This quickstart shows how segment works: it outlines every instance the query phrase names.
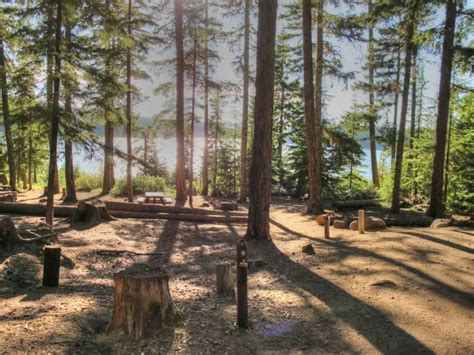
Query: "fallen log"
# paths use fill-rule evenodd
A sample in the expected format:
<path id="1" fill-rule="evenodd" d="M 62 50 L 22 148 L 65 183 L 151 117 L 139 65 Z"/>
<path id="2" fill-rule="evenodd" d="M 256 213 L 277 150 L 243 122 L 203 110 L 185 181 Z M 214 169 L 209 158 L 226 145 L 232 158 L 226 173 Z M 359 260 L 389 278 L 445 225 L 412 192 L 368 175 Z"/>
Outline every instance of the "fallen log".
<path id="1" fill-rule="evenodd" d="M 214 223 L 233 224 L 247 224 L 247 216 L 230 216 L 208 215 L 203 215 L 168 213 L 137 212 L 127 211 L 122 211 L 112 210 L 108 212 L 114 217 L 119 218 L 149 219 L 159 219 L 174 220 L 188 222 Z"/>
<path id="2" fill-rule="evenodd" d="M 126 202 L 106 201 L 105 203 L 107 210 L 112 211 L 146 212 L 165 213 L 183 214 L 204 215 L 229 216 L 248 216 L 247 212 L 241 211 L 229 211 L 213 210 L 201 208 L 190 208 L 184 207 L 166 206 L 155 204 L 141 204 Z"/>
<path id="3" fill-rule="evenodd" d="M 11 250 L 13 246 L 22 244 L 37 243 L 49 238 L 56 237 L 59 233 L 55 233 L 43 236 L 40 235 L 30 230 L 26 230 L 23 232 L 34 236 L 34 238 L 23 238 L 13 222 L 12 218 L 7 216 L 0 220 L 0 244 L 5 246 L 7 250 Z"/>
<path id="4" fill-rule="evenodd" d="M 46 212 L 46 205 L 42 204 L 34 204 L 20 203 L 6 202 L 4 203 L 0 203 L 0 213 L 7 214 L 37 215 L 45 216 Z M 76 206 L 54 206 L 54 213 L 55 217 L 72 217 L 75 212 L 77 208 Z"/>
<path id="5" fill-rule="evenodd" d="M 331 204 L 335 208 L 360 208 L 364 207 L 373 206 L 377 207 L 380 206 L 380 202 L 381 201 L 373 199 L 375 200 L 360 200 L 340 201 L 335 201 Z"/>

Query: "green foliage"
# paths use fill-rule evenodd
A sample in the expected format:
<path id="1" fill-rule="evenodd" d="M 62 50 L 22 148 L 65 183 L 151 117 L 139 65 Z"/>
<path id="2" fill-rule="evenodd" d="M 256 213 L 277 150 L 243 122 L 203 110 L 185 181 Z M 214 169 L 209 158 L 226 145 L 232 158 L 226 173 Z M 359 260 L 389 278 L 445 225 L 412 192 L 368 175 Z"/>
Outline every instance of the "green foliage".
<path id="1" fill-rule="evenodd" d="M 165 178 L 156 176 L 147 176 L 142 174 L 138 174 L 133 180 L 133 193 L 138 195 L 143 194 L 146 192 L 158 192 L 156 191 L 165 192 L 166 190 L 166 182 Z M 121 196 L 127 194 L 127 183 L 125 178 L 117 180 L 114 187 L 111 192 L 115 195 L 119 195 Z"/>
<path id="2" fill-rule="evenodd" d="M 341 178 L 337 187 L 337 192 L 335 196 L 338 200 L 354 200 L 373 199 L 378 197 L 378 193 L 373 187 L 372 183 L 362 176 L 362 174 L 358 172 L 349 173 Z"/>
<path id="3" fill-rule="evenodd" d="M 455 212 L 465 214 L 474 214 L 474 94 L 470 93 L 461 99 L 455 110 L 453 129 L 451 140 L 452 144 L 451 153 L 448 193 L 448 206 Z"/>
<path id="4" fill-rule="evenodd" d="M 75 175 L 75 183 L 76 189 L 77 191 L 86 192 L 92 192 L 92 191 L 100 189 L 102 185 L 103 176 L 101 175 L 96 175 L 83 172 L 77 172 Z"/>

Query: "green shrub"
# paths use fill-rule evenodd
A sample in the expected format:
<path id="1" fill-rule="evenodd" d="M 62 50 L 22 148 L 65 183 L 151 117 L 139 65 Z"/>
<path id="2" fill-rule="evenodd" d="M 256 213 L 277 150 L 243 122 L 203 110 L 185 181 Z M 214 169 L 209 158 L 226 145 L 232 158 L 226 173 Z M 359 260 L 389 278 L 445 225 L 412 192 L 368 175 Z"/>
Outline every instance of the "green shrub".
<path id="1" fill-rule="evenodd" d="M 166 192 L 166 185 L 165 178 L 162 177 L 148 176 L 140 174 L 133 178 L 133 194 L 143 194 L 146 192 L 157 191 Z M 111 192 L 116 195 L 127 195 L 127 187 L 126 178 L 117 179 L 114 187 Z"/>
<path id="2" fill-rule="evenodd" d="M 81 172 L 76 172 L 76 176 L 75 181 L 76 191 L 86 192 L 90 192 L 94 190 L 99 189 L 102 187 L 102 175 L 97 175 Z"/>

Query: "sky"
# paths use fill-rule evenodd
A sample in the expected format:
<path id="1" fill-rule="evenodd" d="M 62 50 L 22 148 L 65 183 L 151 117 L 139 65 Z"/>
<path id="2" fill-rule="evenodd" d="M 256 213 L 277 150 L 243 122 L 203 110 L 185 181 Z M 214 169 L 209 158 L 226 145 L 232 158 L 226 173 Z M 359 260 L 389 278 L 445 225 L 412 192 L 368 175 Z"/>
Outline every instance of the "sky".
<path id="1" fill-rule="evenodd" d="M 326 101 L 325 118 L 334 123 L 345 112 L 350 111 L 354 102 L 362 103 L 367 100 L 367 94 L 350 88 L 356 81 L 362 79 L 365 74 L 361 69 L 364 63 L 367 50 L 364 44 L 351 45 L 345 42 L 331 43 L 338 46 L 342 54 L 344 69 L 356 71 L 356 80 L 351 81 L 347 90 L 342 83 L 332 81 L 327 78 L 323 78 L 323 84 L 326 94 L 331 98 Z M 134 112 L 143 117 L 152 117 L 161 111 L 167 101 L 167 98 L 153 93 L 154 88 L 162 82 L 173 79 L 173 69 L 159 74 L 157 70 L 151 69 L 151 80 L 134 82 L 145 97 L 143 101 L 135 105 Z M 435 102 L 438 90 L 439 80 L 440 55 L 433 55 L 425 50 L 420 50 L 420 57 L 423 61 L 424 77 L 428 82 L 424 92 L 427 99 L 427 106 Z M 221 43 L 217 50 L 222 59 L 213 75 L 220 80 L 241 83 L 241 75 L 237 75 L 232 64 L 236 54 L 230 51 L 227 43 Z M 223 108 L 223 114 L 224 120 L 240 125 L 241 109 L 241 103 L 234 103 L 241 98 L 230 95 Z M 155 46 L 151 51 L 149 56 L 155 60 L 163 56 L 164 51 L 162 46 Z M 237 21 L 226 18 L 224 22 L 224 30 L 228 30 L 237 25 Z M 436 16 L 434 23 L 439 24 L 443 22 L 444 11 L 440 11 Z M 343 12 L 347 10 L 343 8 L 338 9 L 328 8 L 331 13 Z M 279 16 L 284 9 L 282 5 L 290 1 L 280 1 L 279 10 Z M 388 110 L 382 120 L 391 119 L 392 113 Z M 281 31 L 284 24 L 279 18 L 277 32 Z M 189 96 L 190 88 L 186 87 L 185 94 Z M 198 107 L 197 115 L 203 116 L 202 112 Z M 470 0 L 467 5 L 473 6 L 474 0 Z M 252 17 L 255 27 L 257 26 L 256 19 Z M 170 50 L 174 50 L 174 46 L 170 46 Z M 251 57 L 251 61 L 255 61 L 255 57 Z M 153 68 L 149 64 L 147 68 Z M 315 36 L 313 33 L 313 42 Z M 251 87 L 251 95 L 253 91 Z"/>

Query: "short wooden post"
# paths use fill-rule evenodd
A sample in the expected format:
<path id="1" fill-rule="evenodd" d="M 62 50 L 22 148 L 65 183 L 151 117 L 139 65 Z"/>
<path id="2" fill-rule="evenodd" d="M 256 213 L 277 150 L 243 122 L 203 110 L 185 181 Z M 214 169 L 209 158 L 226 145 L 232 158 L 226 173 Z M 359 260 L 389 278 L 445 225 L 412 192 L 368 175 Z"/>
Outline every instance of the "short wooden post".
<path id="1" fill-rule="evenodd" d="M 237 323 L 238 327 L 243 328 L 248 328 L 248 298 L 247 275 L 248 262 L 247 249 L 246 241 L 242 240 L 237 244 L 237 312 Z"/>
<path id="2" fill-rule="evenodd" d="M 324 238 L 326 239 L 330 239 L 330 225 L 329 218 L 327 217 L 325 217 L 324 222 Z"/>
<path id="3" fill-rule="evenodd" d="M 217 293 L 218 295 L 233 294 L 234 292 L 234 286 L 232 270 L 230 263 L 224 263 L 216 265 L 216 277 Z"/>
<path id="4" fill-rule="evenodd" d="M 53 247 L 44 247 L 44 257 L 43 280 L 43 286 L 52 287 L 58 287 L 59 281 L 60 266 L 60 262 L 61 248 Z"/>
<path id="5" fill-rule="evenodd" d="M 358 213 L 358 230 L 360 234 L 364 234 L 365 232 L 365 211 L 363 210 L 359 210 Z"/>

